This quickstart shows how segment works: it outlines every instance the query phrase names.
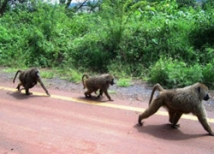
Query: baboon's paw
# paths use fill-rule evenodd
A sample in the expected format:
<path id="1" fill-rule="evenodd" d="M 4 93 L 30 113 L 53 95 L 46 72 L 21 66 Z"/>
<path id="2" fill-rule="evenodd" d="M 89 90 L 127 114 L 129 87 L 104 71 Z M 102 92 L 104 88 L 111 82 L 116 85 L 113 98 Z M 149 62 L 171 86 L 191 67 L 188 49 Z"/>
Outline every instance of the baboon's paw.
<path id="1" fill-rule="evenodd" d="M 174 124 L 176 125 L 172 124 L 171 123 L 171 127 L 175 129 L 178 129 L 180 126 L 180 124 Z"/>

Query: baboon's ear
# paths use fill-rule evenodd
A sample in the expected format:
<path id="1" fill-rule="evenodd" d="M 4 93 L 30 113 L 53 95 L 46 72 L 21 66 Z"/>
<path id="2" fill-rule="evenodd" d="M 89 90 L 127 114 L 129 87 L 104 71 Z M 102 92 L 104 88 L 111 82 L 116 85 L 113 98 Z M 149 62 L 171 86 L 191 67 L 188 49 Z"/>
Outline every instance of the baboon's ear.
<path id="1" fill-rule="evenodd" d="M 197 89 L 200 94 L 200 87 L 197 88 Z"/>

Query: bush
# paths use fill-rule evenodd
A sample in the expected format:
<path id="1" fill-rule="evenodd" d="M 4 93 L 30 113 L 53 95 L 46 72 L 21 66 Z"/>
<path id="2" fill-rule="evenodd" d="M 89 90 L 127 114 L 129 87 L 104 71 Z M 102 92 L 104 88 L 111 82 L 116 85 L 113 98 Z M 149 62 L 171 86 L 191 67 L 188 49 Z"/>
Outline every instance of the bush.
<path id="1" fill-rule="evenodd" d="M 131 85 L 131 79 L 119 79 L 116 84 L 118 85 L 116 86 L 123 87 L 127 87 Z"/>
<path id="2" fill-rule="evenodd" d="M 150 76 L 150 80 L 149 81 L 154 84 L 159 82 L 160 84 L 164 85 L 169 88 L 176 87 L 181 87 L 192 84 L 196 82 L 201 82 L 202 80 L 202 67 L 198 64 L 194 64 L 196 65 L 189 66 L 184 62 L 176 60 L 174 60 L 171 58 L 160 58 L 151 68 Z"/>
<path id="3" fill-rule="evenodd" d="M 203 73 L 203 83 L 204 83 L 211 88 L 214 88 L 214 69 L 213 68 L 214 64 L 214 60 L 213 59 L 210 63 L 206 64 L 203 68 L 202 75 Z"/>
<path id="4" fill-rule="evenodd" d="M 196 8 L 193 0 L 184 1 L 168 0 L 150 1 L 116 0 L 106 0 L 102 2 L 97 11 L 87 12 L 74 12 L 74 10 L 66 9 L 65 4 L 56 5 L 37 2 L 32 4 L 31 9 L 29 6 L 21 7 L 22 4 L 9 9 L 5 13 L 0 19 L 0 65 L 20 67 L 28 67 L 32 66 L 47 67 L 74 68 L 80 71 L 84 71 L 96 73 L 107 72 L 111 72 L 118 77 L 126 78 L 133 77 L 141 78 L 150 77 L 150 81 L 154 83 L 159 82 L 170 87 L 187 85 L 198 81 L 202 81 L 211 85 L 213 81 L 212 69 L 214 56 L 214 40 L 212 35 L 214 31 L 213 27 L 214 23 L 212 1 L 206 1 L 202 7 L 198 6 Z M 78 77 L 78 73 L 72 76 L 69 80 L 75 81 Z"/>
<path id="5" fill-rule="evenodd" d="M 107 65 L 109 64 L 111 57 L 111 53 L 106 51 L 105 50 L 100 44 L 102 44 L 102 40 L 99 40 L 98 36 L 96 35 L 91 35 L 93 34 L 85 36 L 84 37 L 75 39 L 73 42 L 72 51 L 71 49 L 70 54 L 71 60 L 75 66 L 76 67 L 81 69 L 82 68 L 89 69 L 93 71 L 100 72 L 106 72 L 107 70 Z"/>
<path id="6" fill-rule="evenodd" d="M 49 4 L 45 3 L 36 3 L 35 9 L 33 12 L 29 12 L 28 9 L 23 9 L 11 11 L 6 14 L 1 18 L 0 23 L 1 23 L 0 30 L 4 28 L 4 35 L 2 35 L 4 39 L 3 41 L 0 37 L 0 52 L 1 50 L 0 57 L 4 57 L 0 60 L 0 64 L 4 64 L 11 66 L 21 66 L 19 65 L 28 66 L 40 66 L 45 67 L 58 66 L 59 63 L 62 64 L 66 54 L 65 54 L 68 50 L 67 38 L 70 37 L 70 31 L 69 27 L 71 24 L 68 20 L 68 18 L 65 13 L 65 11 L 62 7 Z M 8 61 L 15 58 L 17 61 Z"/>

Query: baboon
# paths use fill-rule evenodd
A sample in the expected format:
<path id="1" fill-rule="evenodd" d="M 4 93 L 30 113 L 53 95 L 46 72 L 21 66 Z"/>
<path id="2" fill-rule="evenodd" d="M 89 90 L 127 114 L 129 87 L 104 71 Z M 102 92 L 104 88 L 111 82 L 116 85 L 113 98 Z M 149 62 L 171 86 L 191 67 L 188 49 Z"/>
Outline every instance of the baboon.
<path id="1" fill-rule="evenodd" d="M 91 93 L 94 92 L 96 93 L 97 90 L 99 90 L 99 94 L 98 97 L 102 96 L 102 95 L 104 91 L 105 95 L 109 98 L 108 99 L 112 101 L 111 97 L 109 95 L 107 89 L 108 91 L 109 85 L 111 85 L 115 84 L 114 81 L 114 79 L 112 75 L 108 74 L 104 74 L 99 76 L 94 77 L 90 77 L 89 79 L 88 75 L 83 75 L 82 78 L 82 82 L 85 89 L 86 86 L 87 90 L 85 93 L 84 92 L 86 98 L 87 98 L 91 97 Z M 84 77 L 86 77 L 85 81 L 84 78 Z"/>
<path id="2" fill-rule="evenodd" d="M 148 108 L 140 115 L 139 116 L 138 121 L 139 125 L 142 125 L 142 120 L 147 118 L 156 113 L 161 106 L 165 107 L 168 111 L 169 115 L 169 120 L 172 125 L 173 129 L 178 127 L 177 123 L 183 114 L 186 114 L 191 113 L 196 116 L 203 127 L 209 134 L 213 136 L 214 135 L 207 121 L 205 108 L 202 102 L 202 100 L 208 101 L 210 97 L 208 93 L 208 89 L 204 84 L 200 83 L 196 83 L 194 84 L 183 88 L 171 89 L 166 89 L 162 88 L 160 84 L 156 84 L 153 88 L 150 99 L 149 104 L 150 104 Z M 158 89 L 160 93 L 159 94 L 153 101 L 152 99 L 153 95 L 156 89 Z"/>
<path id="3" fill-rule="evenodd" d="M 15 83 L 16 75 L 17 77 L 18 73 L 20 73 L 19 78 L 20 82 L 17 86 L 16 88 L 17 88 L 19 92 L 24 89 L 25 89 L 26 95 L 28 95 L 33 94 L 29 92 L 29 89 L 33 87 L 38 83 L 36 82 L 39 82 L 44 90 L 45 90 L 46 94 L 50 96 L 49 92 L 47 90 L 42 81 L 39 73 L 39 69 L 37 68 L 31 68 L 31 69 L 24 71 L 19 70 L 17 71 L 13 80 L 13 83 Z M 25 87 L 21 89 L 20 88 L 21 86 Z"/>

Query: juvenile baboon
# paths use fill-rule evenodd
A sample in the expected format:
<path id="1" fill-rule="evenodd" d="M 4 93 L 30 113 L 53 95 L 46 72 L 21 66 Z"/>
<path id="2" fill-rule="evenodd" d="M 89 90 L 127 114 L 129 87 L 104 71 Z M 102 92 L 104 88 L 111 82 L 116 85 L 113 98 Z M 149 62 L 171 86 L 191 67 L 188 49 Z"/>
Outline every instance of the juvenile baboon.
<path id="1" fill-rule="evenodd" d="M 139 116 L 138 121 L 139 125 L 142 125 L 142 120 L 147 118 L 156 113 L 161 106 L 165 107 L 168 111 L 169 115 L 169 120 L 174 128 L 178 127 L 177 123 L 183 114 L 186 114 L 191 113 L 196 116 L 203 127 L 210 135 L 214 135 L 207 121 L 205 108 L 202 102 L 202 100 L 206 100 L 205 101 L 209 100 L 208 88 L 203 84 L 201 83 L 196 83 L 194 84 L 183 88 L 171 89 L 166 89 L 162 88 L 159 84 L 156 84 L 153 88 L 152 93 L 150 98 L 149 107 L 140 115 Z M 158 89 L 160 93 L 159 94 L 152 102 L 152 99 L 153 95 L 156 89 Z"/>
<path id="2" fill-rule="evenodd" d="M 85 88 L 86 86 L 87 90 L 85 93 L 84 92 L 86 98 L 91 97 L 91 93 L 94 92 L 96 93 L 97 90 L 99 90 L 99 94 L 98 97 L 102 96 L 103 92 L 104 92 L 106 96 L 107 96 L 109 100 L 112 100 L 108 93 L 108 91 L 107 91 L 109 87 L 109 85 L 113 85 L 114 83 L 114 79 L 112 75 L 108 74 L 104 74 L 99 76 L 94 77 L 90 77 L 90 79 L 87 75 L 83 75 L 82 77 L 82 81 Z M 84 78 L 84 77 L 86 77 L 85 81 Z"/>
<path id="3" fill-rule="evenodd" d="M 24 71 L 19 70 L 17 71 L 13 80 L 13 83 L 15 83 L 16 75 L 17 77 L 18 73 L 20 73 L 19 78 L 20 82 L 17 86 L 18 91 L 22 91 L 20 90 L 25 89 L 26 93 L 26 95 L 30 95 L 29 89 L 33 87 L 38 83 L 36 82 L 39 82 L 44 90 L 45 90 L 46 94 L 50 96 L 50 95 L 43 83 L 40 76 L 38 68 L 31 68 L 31 69 Z M 21 86 L 25 87 L 21 89 L 20 88 Z"/>

